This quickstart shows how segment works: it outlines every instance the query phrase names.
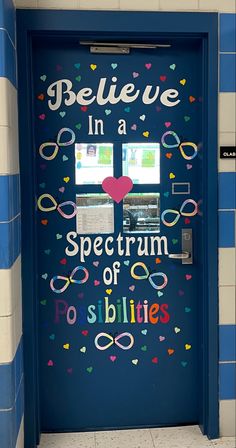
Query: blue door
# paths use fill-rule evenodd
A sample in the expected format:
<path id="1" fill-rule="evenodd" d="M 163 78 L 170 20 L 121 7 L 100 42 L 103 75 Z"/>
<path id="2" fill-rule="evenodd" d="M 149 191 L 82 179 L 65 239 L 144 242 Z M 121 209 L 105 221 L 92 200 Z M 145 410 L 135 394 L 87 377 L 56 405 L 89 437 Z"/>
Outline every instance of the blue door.
<path id="1" fill-rule="evenodd" d="M 201 311 L 199 305 L 202 283 L 202 233 L 203 225 L 201 213 L 202 183 L 202 125 L 204 106 L 202 87 L 201 41 L 166 40 L 171 46 L 163 48 L 132 48 L 129 54 L 91 53 L 89 46 L 79 44 L 79 38 L 36 39 L 33 51 L 34 128 L 37 195 L 36 199 L 38 251 L 39 360 L 41 425 L 43 431 L 75 431 L 108 428 L 123 428 L 191 424 L 199 422 L 199 391 Z"/>

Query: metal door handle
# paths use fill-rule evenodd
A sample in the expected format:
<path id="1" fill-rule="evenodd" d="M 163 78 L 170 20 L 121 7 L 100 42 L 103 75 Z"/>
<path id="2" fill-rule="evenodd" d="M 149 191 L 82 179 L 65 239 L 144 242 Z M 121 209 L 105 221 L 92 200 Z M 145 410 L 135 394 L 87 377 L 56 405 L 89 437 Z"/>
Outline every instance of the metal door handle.
<path id="1" fill-rule="evenodd" d="M 190 253 L 188 252 L 183 252 L 181 253 L 176 253 L 168 254 L 168 258 L 175 259 L 186 259 L 190 258 Z"/>

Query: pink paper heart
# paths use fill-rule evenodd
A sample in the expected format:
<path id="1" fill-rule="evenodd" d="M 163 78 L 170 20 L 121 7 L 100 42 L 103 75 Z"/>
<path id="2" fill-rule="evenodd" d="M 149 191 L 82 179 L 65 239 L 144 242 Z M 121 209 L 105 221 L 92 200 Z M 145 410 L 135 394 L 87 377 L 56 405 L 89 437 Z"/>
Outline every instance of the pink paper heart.
<path id="1" fill-rule="evenodd" d="M 40 114 L 39 117 L 40 120 L 45 120 L 46 116 L 45 114 Z"/>
<path id="2" fill-rule="evenodd" d="M 137 126 L 138 125 L 134 124 L 131 126 L 131 130 L 137 130 Z"/>
<path id="3" fill-rule="evenodd" d="M 192 165 L 191 164 L 187 164 L 186 166 L 188 170 L 192 169 Z"/>
<path id="4" fill-rule="evenodd" d="M 127 176 L 122 176 L 118 178 L 112 177 L 108 177 L 103 180 L 102 185 L 103 190 L 110 195 L 113 200 L 117 203 L 121 202 L 121 201 L 125 196 L 125 195 L 131 191 L 133 187 L 133 183 L 131 179 Z"/>
<path id="5" fill-rule="evenodd" d="M 172 123 L 170 122 L 165 122 L 166 129 L 167 128 L 169 128 L 170 127 Z"/>
<path id="6" fill-rule="evenodd" d="M 59 190 L 61 193 L 64 193 L 65 189 L 65 187 L 60 187 Z"/>
<path id="7" fill-rule="evenodd" d="M 186 274 L 185 278 L 186 276 L 186 280 L 191 280 L 192 279 L 192 275 L 188 274 Z"/>
<path id="8" fill-rule="evenodd" d="M 118 357 L 112 355 L 109 357 L 112 362 L 114 362 L 117 358 Z"/>
<path id="9" fill-rule="evenodd" d="M 96 286 L 100 285 L 100 281 L 96 280 L 94 280 L 94 286 Z"/>
<path id="10" fill-rule="evenodd" d="M 139 75 L 139 73 L 137 72 L 133 72 L 133 78 L 137 78 Z"/>
<path id="11" fill-rule="evenodd" d="M 49 366 L 53 366 L 54 364 L 52 360 L 49 360 L 47 364 Z"/>
<path id="12" fill-rule="evenodd" d="M 99 261 L 94 261 L 93 264 L 95 267 L 98 267 L 99 263 Z"/>
<path id="13" fill-rule="evenodd" d="M 129 290 L 133 292 L 135 288 L 135 285 L 131 285 L 129 288 Z"/>
<path id="14" fill-rule="evenodd" d="M 148 70 L 152 67 L 152 64 L 150 63 L 146 63 L 145 66 Z"/>
<path id="15" fill-rule="evenodd" d="M 165 337 L 163 336 L 159 336 L 159 341 L 161 342 L 165 340 Z"/>

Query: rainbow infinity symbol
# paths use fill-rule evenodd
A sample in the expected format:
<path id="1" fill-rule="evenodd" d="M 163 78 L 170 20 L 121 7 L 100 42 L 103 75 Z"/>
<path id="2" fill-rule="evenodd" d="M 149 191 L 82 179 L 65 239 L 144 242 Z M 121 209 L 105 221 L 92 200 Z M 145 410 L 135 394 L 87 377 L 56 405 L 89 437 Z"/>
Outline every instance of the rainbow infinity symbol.
<path id="1" fill-rule="evenodd" d="M 65 147 L 71 145 L 75 142 L 75 135 L 74 131 L 69 128 L 62 128 L 59 132 L 57 136 L 57 140 L 55 144 L 55 142 L 46 142 L 42 144 L 39 148 L 39 153 L 42 158 L 46 160 L 52 160 L 56 157 L 59 150 L 59 147 Z M 70 140 L 63 142 L 61 140 L 63 134 L 64 134 L 69 132 L 70 136 Z M 53 153 L 49 156 L 45 154 L 45 148 L 50 148 L 48 147 L 53 147 L 54 149 Z"/>
<path id="2" fill-rule="evenodd" d="M 38 199 L 37 203 L 39 210 L 43 211 L 44 212 L 50 212 L 56 210 L 57 210 L 62 217 L 66 219 L 70 219 L 74 217 L 76 215 L 77 211 L 76 205 L 75 203 L 71 201 L 67 201 L 60 204 L 58 204 L 53 196 L 49 194 L 42 194 Z M 73 208 L 73 212 L 69 214 L 66 213 L 62 211 L 62 207 L 68 206 L 68 205 L 72 207 Z M 48 207 L 44 207 L 42 204 L 43 199 L 45 199 L 45 198 L 49 199 L 53 205 Z"/>
<path id="3" fill-rule="evenodd" d="M 181 206 L 180 211 L 171 209 L 168 209 L 162 212 L 161 217 L 162 222 L 168 227 L 172 227 L 173 226 L 179 221 L 181 215 L 182 216 L 195 216 L 198 212 L 198 204 L 192 199 L 188 199 L 184 201 Z M 185 212 L 184 209 L 187 204 L 191 203 L 194 207 L 192 212 Z M 175 218 L 171 221 L 166 221 L 166 216 L 167 214 L 171 215 L 171 213 L 174 217 Z"/>
<path id="4" fill-rule="evenodd" d="M 78 266 L 74 268 L 74 269 L 68 277 L 62 276 L 55 276 L 51 279 L 50 284 L 52 291 L 59 294 L 64 292 L 68 287 L 71 283 L 81 284 L 85 283 L 88 279 L 89 277 L 89 273 L 87 269 L 82 266 Z M 61 288 L 59 289 L 55 288 L 54 283 L 58 280 L 63 280 L 65 281 L 65 285 Z M 82 279 L 78 280 L 74 279 L 74 276 L 77 271 L 78 271 L 80 270 L 83 272 L 84 276 Z"/>
<path id="5" fill-rule="evenodd" d="M 134 339 L 133 335 L 127 332 L 125 332 L 119 335 L 114 338 L 109 334 L 102 332 L 103 333 L 99 333 L 95 338 L 94 342 L 97 349 L 101 350 L 105 350 L 107 349 L 114 344 L 116 345 L 123 350 L 127 350 L 131 348 L 134 344 Z M 128 345 L 124 345 L 119 342 L 120 339 L 124 337 L 128 337 L 130 341 Z M 99 343 L 99 339 L 101 338 L 104 337 L 108 339 L 110 341 L 105 345 L 100 345 Z"/>
<path id="6" fill-rule="evenodd" d="M 167 278 L 166 274 L 165 274 L 161 272 L 149 273 L 147 266 L 142 262 L 135 262 L 131 268 L 131 275 L 134 279 L 139 280 L 144 280 L 148 279 L 148 280 L 153 288 L 157 290 L 161 290 L 161 289 L 165 288 L 168 282 L 168 278 Z M 144 275 L 138 275 L 134 272 L 137 267 L 141 267 L 144 271 Z M 163 279 L 163 283 L 161 285 L 157 285 L 154 281 L 157 277 L 161 277 Z"/>
<path id="7" fill-rule="evenodd" d="M 183 158 L 187 160 L 191 160 L 195 158 L 197 154 L 198 150 L 197 146 L 195 143 L 191 142 L 180 142 L 180 139 L 177 134 L 173 131 L 168 131 L 163 134 L 161 138 L 161 142 L 164 147 L 169 149 L 174 148 L 179 148 L 181 154 Z M 169 135 L 173 136 L 175 140 L 175 144 L 170 144 L 166 143 L 166 137 Z M 184 147 L 191 147 L 193 150 L 193 154 L 188 156 L 184 150 Z"/>

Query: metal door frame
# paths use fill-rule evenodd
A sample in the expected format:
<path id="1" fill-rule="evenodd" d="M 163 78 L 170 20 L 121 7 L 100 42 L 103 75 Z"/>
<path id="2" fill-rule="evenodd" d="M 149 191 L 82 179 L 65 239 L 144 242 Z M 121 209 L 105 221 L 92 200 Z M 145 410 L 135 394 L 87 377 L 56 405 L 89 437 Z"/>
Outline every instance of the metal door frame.
<path id="1" fill-rule="evenodd" d="M 201 306 L 202 318 L 201 339 L 198 343 L 202 346 L 201 361 L 200 395 L 201 399 L 201 415 L 199 423 L 203 433 L 210 438 L 217 438 L 219 434 L 218 359 L 218 269 L 217 186 L 218 122 L 217 118 L 218 102 L 218 13 L 131 12 L 85 11 L 17 10 L 19 94 L 20 156 L 22 221 L 22 267 L 23 313 L 24 366 L 25 388 L 25 448 L 34 448 L 39 441 L 40 433 L 37 353 L 38 321 L 36 277 L 37 273 L 36 256 L 37 243 L 35 222 L 32 218 L 35 214 L 35 192 L 34 153 L 32 79 L 32 38 L 59 34 L 84 36 L 91 34 L 96 37 L 109 36 L 113 42 L 117 38 L 133 39 L 137 36 L 152 39 L 168 36 L 170 37 L 201 38 L 203 43 L 203 72 L 205 105 L 203 121 L 204 147 L 208 149 L 204 152 L 203 172 L 204 191 L 203 206 L 205 235 L 203 261 L 203 294 Z"/>

